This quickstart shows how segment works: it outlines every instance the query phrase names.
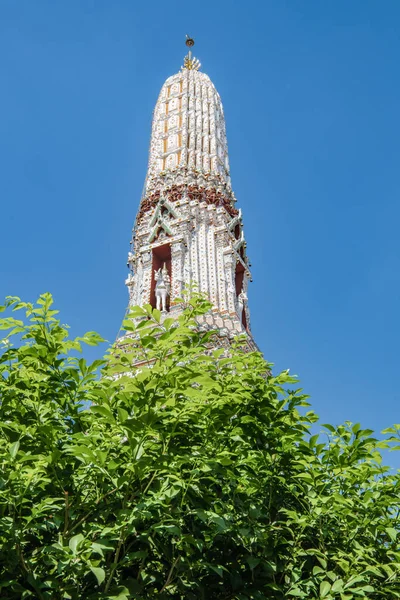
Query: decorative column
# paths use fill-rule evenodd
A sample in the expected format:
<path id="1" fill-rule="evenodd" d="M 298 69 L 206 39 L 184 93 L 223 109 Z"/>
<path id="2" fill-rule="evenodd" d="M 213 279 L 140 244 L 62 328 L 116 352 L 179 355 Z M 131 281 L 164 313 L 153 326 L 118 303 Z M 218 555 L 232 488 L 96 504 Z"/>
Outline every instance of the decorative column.
<path id="1" fill-rule="evenodd" d="M 236 314 L 236 300 L 235 277 L 235 271 L 236 261 L 232 251 L 229 247 L 224 249 L 223 253 L 224 269 L 225 279 L 226 283 L 227 297 L 227 305 L 228 311 L 230 315 Z"/>
<path id="2" fill-rule="evenodd" d="M 175 298 L 180 298 L 182 294 L 183 286 L 184 288 L 184 257 L 186 248 L 182 241 L 178 241 L 171 244 L 171 269 L 172 275 L 171 292 L 171 296 L 170 300 L 172 309 Z"/>
<path id="3" fill-rule="evenodd" d="M 154 274 L 152 268 L 152 253 L 148 251 L 144 251 L 141 255 L 143 268 L 142 271 L 142 281 L 143 283 L 141 293 L 141 304 L 149 304 L 150 302 L 151 287 L 152 281 Z"/>

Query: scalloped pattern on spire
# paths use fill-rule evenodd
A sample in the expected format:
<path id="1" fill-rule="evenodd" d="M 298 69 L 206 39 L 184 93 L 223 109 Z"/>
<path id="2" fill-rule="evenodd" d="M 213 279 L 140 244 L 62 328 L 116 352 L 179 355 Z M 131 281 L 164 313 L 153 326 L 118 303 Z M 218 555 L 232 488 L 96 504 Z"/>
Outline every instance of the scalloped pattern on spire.
<path id="1" fill-rule="evenodd" d="M 186 68 L 167 79 L 162 88 L 154 110 L 148 169 L 145 186 L 145 194 L 151 192 L 158 177 L 176 170 L 194 171 L 209 176 L 217 176 L 223 185 L 231 189 L 225 122 L 220 96 L 208 76 L 194 68 Z"/>

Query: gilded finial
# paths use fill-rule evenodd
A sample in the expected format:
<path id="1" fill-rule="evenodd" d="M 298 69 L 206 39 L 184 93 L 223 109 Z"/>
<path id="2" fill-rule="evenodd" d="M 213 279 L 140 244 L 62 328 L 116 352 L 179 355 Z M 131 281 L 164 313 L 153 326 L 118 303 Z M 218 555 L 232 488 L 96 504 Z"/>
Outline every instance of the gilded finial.
<path id="1" fill-rule="evenodd" d="M 201 65 L 197 58 L 193 57 L 192 56 L 191 48 L 194 46 L 194 39 L 192 38 L 188 35 L 186 35 L 186 39 L 185 43 L 189 50 L 188 54 L 185 56 L 184 60 L 184 64 L 182 68 L 183 69 L 194 70 L 198 70 L 201 66 Z"/>

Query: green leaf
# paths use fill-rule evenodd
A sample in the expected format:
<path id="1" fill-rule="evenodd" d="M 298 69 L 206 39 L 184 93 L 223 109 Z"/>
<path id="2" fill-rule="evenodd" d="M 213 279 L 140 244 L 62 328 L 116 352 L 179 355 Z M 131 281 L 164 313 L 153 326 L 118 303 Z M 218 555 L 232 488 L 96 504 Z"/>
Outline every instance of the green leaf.
<path id="1" fill-rule="evenodd" d="M 118 587 L 114 595 L 108 596 L 106 597 L 110 600 L 129 600 L 137 597 L 136 590 L 135 588 L 138 587 L 136 581 L 130 579 L 129 583 L 131 591 L 124 586 Z M 133 591 L 133 594 L 130 592 Z"/>
<path id="2" fill-rule="evenodd" d="M 336 579 L 333 583 L 331 588 L 331 592 L 342 592 L 344 588 L 344 583 L 342 579 Z"/>
<path id="3" fill-rule="evenodd" d="M 129 417 L 129 413 L 124 409 L 119 407 L 117 410 L 119 419 L 121 423 L 125 422 Z"/>
<path id="4" fill-rule="evenodd" d="M 218 565 L 210 564 L 208 563 L 207 565 L 209 569 L 213 570 L 216 574 L 217 573 L 222 579 L 224 571 L 226 572 L 230 572 L 222 565 Z"/>
<path id="5" fill-rule="evenodd" d="M 308 594 L 304 592 L 298 587 L 293 587 L 295 588 L 291 588 L 287 593 L 288 596 L 304 598 L 307 597 Z"/>
<path id="6" fill-rule="evenodd" d="M 97 580 L 98 585 L 100 585 L 105 579 L 105 570 L 99 567 L 95 567 L 91 566 L 90 569 L 95 576 Z"/>
<path id="7" fill-rule="evenodd" d="M 156 323 L 160 323 L 161 317 L 161 312 L 157 309 L 153 309 L 153 318 L 158 322 Z"/>
<path id="8" fill-rule="evenodd" d="M 319 562 L 326 571 L 327 565 L 327 561 L 321 556 L 316 554 L 316 557 Z"/>
<path id="9" fill-rule="evenodd" d="M 227 525 L 224 519 L 219 515 L 210 511 L 209 510 L 207 514 L 208 514 L 212 522 L 218 525 L 219 528 L 223 531 L 227 529 Z"/>
<path id="10" fill-rule="evenodd" d="M 76 554 L 79 544 L 84 540 L 84 536 L 82 534 L 78 534 L 69 539 L 69 544 L 68 544 L 73 554 Z"/>
<path id="11" fill-rule="evenodd" d="M 320 596 L 321 598 L 325 598 L 329 593 L 331 589 L 331 585 L 330 583 L 326 581 L 322 581 L 320 584 Z"/>
<path id="12" fill-rule="evenodd" d="M 262 559 L 258 558 L 252 556 L 248 556 L 246 559 L 246 561 L 248 564 L 251 570 L 252 570 L 260 564 L 261 560 Z"/>
<path id="13" fill-rule="evenodd" d="M 167 330 L 169 330 L 171 326 L 175 323 L 175 320 L 172 318 L 168 318 L 163 321 L 163 327 Z"/>
<path id="14" fill-rule="evenodd" d="M 136 460 L 139 460 L 142 456 L 144 452 L 144 447 L 143 442 L 136 447 L 136 448 L 134 452 L 134 456 Z"/>
<path id="15" fill-rule="evenodd" d="M 322 424 L 321 426 L 327 429 L 331 432 L 334 433 L 336 430 L 337 429 L 333 426 L 329 424 Z"/>
<path id="16" fill-rule="evenodd" d="M 96 414 L 103 416 L 109 419 L 114 421 L 114 417 L 111 411 L 108 407 L 101 405 L 92 405 L 90 410 Z"/>
<path id="17" fill-rule="evenodd" d="M 363 575 L 355 575 L 351 577 L 350 577 L 344 587 L 346 589 L 350 588 L 356 584 L 357 583 L 363 582 L 366 580 L 365 579 Z"/>
<path id="18" fill-rule="evenodd" d="M 134 318 L 147 316 L 147 312 L 142 308 L 138 306 L 133 306 L 135 307 L 130 308 L 128 316 L 130 318 Z"/>
<path id="19" fill-rule="evenodd" d="M 9 445 L 9 452 L 12 458 L 14 459 L 16 456 L 18 452 L 20 446 L 20 442 L 18 441 L 17 441 Z"/>
<path id="20" fill-rule="evenodd" d="M 104 550 L 109 551 L 113 550 L 114 549 L 112 545 L 105 544 L 98 542 L 92 542 L 91 546 L 93 553 L 96 553 L 102 555 L 100 556 L 104 556 Z"/>
<path id="21" fill-rule="evenodd" d="M 397 530 L 391 527 L 389 527 L 385 529 L 390 538 L 392 542 L 396 541 L 397 536 L 398 534 Z"/>

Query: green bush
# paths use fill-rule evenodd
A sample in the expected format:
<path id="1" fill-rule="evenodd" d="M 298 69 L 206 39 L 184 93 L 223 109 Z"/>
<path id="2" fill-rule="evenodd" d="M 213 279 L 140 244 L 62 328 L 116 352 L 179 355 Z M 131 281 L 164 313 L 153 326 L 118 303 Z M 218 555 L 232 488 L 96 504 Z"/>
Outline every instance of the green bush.
<path id="1" fill-rule="evenodd" d="M 399 504 L 400 478 L 381 465 L 380 448 L 399 442 L 399 425 L 387 431 L 387 442 L 378 441 L 358 425 L 324 426 L 325 434 L 310 436 L 309 429 L 318 419 L 312 411 L 305 414 L 306 396 L 293 388 L 297 381 L 286 372 L 273 376 L 260 353 L 244 353 L 237 344 L 227 358 L 221 350 L 212 350 L 213 334 L 195 330 L 195 318 L 211 308 L 205 299 L 195 294 L 181 317 L 161 322 L 158 310 L 135 308 L 125 324 L 127 334 L 122 347 L 112 349 L 105 360 L 89 365 L 78 355 L 82 344 L 98 344 L 102 339 L 92 332 L 73 341 L 55 316 L 50 295 L 45 293 L 34 306 L 10 297 L 2 311 L 19 311 L 25 318 L 4 317 L 0 327 L 8 331 L 0 358 L 0 461 L 0 594 L 1 598 L 78 599 L 291 599 L 400 598 Z M 132 376 L 132 362 L 143 361 L 138 373 Z"/>

